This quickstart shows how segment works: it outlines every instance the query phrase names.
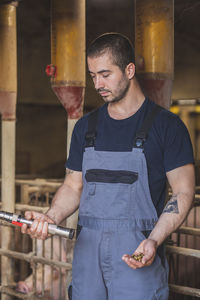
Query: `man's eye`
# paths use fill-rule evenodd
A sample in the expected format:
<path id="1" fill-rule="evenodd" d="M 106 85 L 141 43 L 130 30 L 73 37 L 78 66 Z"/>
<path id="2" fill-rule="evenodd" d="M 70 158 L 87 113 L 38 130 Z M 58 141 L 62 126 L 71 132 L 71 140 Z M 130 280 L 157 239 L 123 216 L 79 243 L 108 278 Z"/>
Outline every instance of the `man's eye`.
<path id="1" fill-rule="evenodd" d="M 105 78 L 109 76 L 109 74 L 105 74 L 104 73 L 103 78 Z"/>

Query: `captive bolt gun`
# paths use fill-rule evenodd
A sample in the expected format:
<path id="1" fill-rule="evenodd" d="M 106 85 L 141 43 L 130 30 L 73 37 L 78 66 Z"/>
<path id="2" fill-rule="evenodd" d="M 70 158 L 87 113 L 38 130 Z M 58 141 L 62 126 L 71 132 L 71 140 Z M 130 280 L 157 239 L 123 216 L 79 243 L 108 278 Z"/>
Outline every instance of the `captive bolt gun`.
<path id="1" fill-rule="evenodd" d="M 23 225 L 21 224 L 26 224 L 30 226 L 33 222 L 33 220 L 28 220 L 23 217 L 20 215 L 15 214 L 3 211 L 0 211 L 0 219 L 21 227 Z M 55 225 L 56 224 L 48 224 L 48 233 L 52 234 L 53 235 L 58 235 L 66 238 L 73 239 L 75 232 L 75 230 L 70 228 L 67 228 Z"/>

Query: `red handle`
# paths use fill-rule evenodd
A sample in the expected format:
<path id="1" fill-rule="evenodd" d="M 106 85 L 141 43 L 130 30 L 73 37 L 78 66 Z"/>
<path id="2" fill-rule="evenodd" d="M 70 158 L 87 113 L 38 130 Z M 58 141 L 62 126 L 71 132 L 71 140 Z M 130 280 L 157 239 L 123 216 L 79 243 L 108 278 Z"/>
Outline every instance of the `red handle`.
<path id="1" fill-rule="evenodd" d="M 21 227 L 23 224 L 19 222 L 13 221 L 12 220 L 12 224 L 16 225 Z"/>

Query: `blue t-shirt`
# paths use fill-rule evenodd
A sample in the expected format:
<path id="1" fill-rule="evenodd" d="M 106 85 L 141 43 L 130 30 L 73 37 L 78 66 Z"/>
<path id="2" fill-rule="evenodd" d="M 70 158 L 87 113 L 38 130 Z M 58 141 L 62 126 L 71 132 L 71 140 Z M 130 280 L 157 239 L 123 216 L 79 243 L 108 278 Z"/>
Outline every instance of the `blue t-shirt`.
<path id="1" fill-rule="evenodd" d="M 144 144 L 144 153 L 147 161 L 149 184 L 151 196 L 158 214 L 159 216 L 163 210 L 166 194 L 166 172 L 167 172 L 176 168 L 194 162 L 191 141 L 187 129 L 178 116 L 164 109 L 156 116 L 151 129 L 149 132 L 148 137 Z M 145 117 L 155 104 L 146 98 L 144 102 L 137 112 L 128 118 L 120 120 L 113 119 L 109 116 L 106 104 L 99 108 L 98 121 L 96 130 L 97 132 L 97 136 L 95 142 L 95 149 L 99 151 L 131 151 L 136 133 L 140 128 Z M 67 168 L 77 171 L 82 171 L 82 162 L 85 145 L 85 138 L 88 128 L 88 118 L 89 114 L 85 114 L 76 124 L 72 136 L 69 157 L 66 163 Z"/>

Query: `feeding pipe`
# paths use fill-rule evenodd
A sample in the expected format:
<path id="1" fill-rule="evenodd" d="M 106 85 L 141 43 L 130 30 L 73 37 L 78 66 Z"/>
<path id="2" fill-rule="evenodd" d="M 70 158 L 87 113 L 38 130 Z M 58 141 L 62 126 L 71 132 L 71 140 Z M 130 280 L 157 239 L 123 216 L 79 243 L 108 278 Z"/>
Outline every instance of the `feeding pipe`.
<path id="1" fill-rule="evenodd" d="M 51 64 L 46 67 L 46 72 L 51 78 L 51 87 L 65 109 L 68 117 L 67 146 L 67 155 L 68 157 L 71 136 L 75 123 L 83 114 L 83 106 L 85 87 L 85 0 L 51 0 L 51 7 Z"/>
<path id="2" fill-rule="evenodd" d="M 145 95 L 149 96 L 153 101 L 168 109 L 171 103 L 171 96 L 174 73 L 174 0 L 135 0 L 135 40 L 136 62 L 136 75 L 144 91 Z"/>

